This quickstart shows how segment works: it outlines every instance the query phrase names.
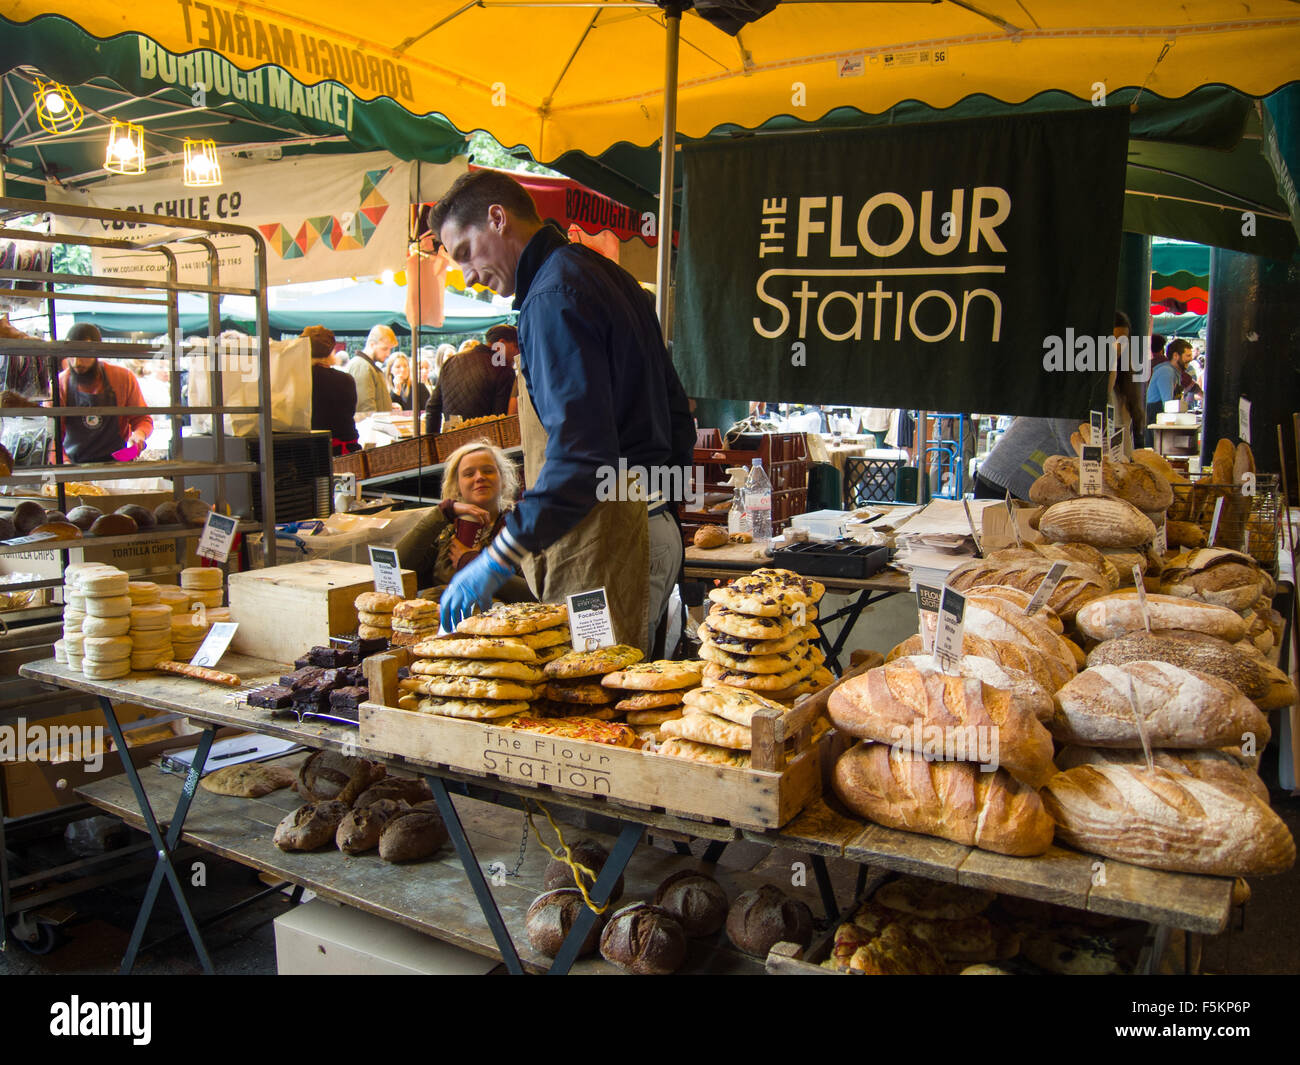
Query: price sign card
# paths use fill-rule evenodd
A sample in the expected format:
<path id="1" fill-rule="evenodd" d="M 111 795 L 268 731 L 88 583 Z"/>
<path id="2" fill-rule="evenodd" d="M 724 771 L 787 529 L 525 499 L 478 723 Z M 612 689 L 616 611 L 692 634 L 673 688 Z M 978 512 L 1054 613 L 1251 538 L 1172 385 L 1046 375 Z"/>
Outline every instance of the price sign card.
<path id="1" fill-rule="evenodd" d="M 1102 446 L 1084 446 L 1080 459 L 1080 495 L 1100 495 L 1103 489 Z"/>
<path id="2" fill-rule="evenodd" d="M 1025 608 L 1024 614 L 1032 616 L 1048 601 L 1066 572 L 1067 562 L 1059 561 L 1052 564 Z"/>
<path id="3" fill-rule="evenodd" d="M 616 645 L 605 589 L 600 588 L 567 596 L 572 646 L 577 650 L 593 650 Z"/>
<path id="4" fill-rule="evenodd" d="M 917 584 L 916 593 L 919 616 L 919 630 L 922 637 L 924 654 L 932 652 L 934 647 L 934 635 L 937 625 L 937 619 L 942 589 L 934 586 Z"/>
<path id="5" fill-rule="evenodd" d="M 1107 404 L 1105 411 L 1105 432 L 1108 436 L 1114 432 L 1116 428 L 1116 407 L 1112 404 Z"/>
<path id="6" fill-rule="evenodd" d="M 210 512 L 206 520 L 196 551 L 197 555 L 224 564 L 228 559 L 238 522 L 237 518 Z"/>
<path id="7" fill-rule="evenodd" d="M 1151 631 L 1151 625 L 1142 570 L 1140 565 L 1134 564 L 1132 568 L 1132 574 L 1145 629 L 1147 633 Z"/>
<path id="8" fill-rule="evenodd" d="M 1106 426 L 1105 417 L 1102 411 L 1090 411 L 1090 424 L 1091 436 L 1088 442 L 1090 445 L 1100 446 L 1104 445 L 1105 440 Z"/>
<path id="9" fill-rule="evenodd" d="M 1212 547 L 1216 544 L 1219 526 L 1225 501 L 1223 497 L 1219 497 L 1216 501 L 1212 519 L 1212 523 L 1208 537 L 1208 546 Z"/>
<path id="10" fill-rule="evenodd" d="M 1016 518 L 1016 510 L 1010 490 L 1008 490 L 1005 499 L 1005 504 L 1010 524 L 1010 526 L 1017 548 L 1023 548 L 1023 541 L 1018 528 L 1018 524 Z"/>
<path id="11" fill-rule="evenodd" d="M 215 668 L 227 649 L 238 627 L 237 622 L 222 622 L 213 624 L 198 650 L 190 661 L 191 665 L 211 668 Z"/>
<path id="12" fill-rule="evenodd" d="M 1123 450 L 1124 434 L 1121 429 L 1110 434 L 1108 445 L 1108 452 L 1107 457 L 1111 463 L 1118 464 L 1124 462 L 1124 454 Z"/>
<path id="13" fill-rule="evenodd" d="M 369 552 L 374 578 L 374 587 L 377 592 L 401 596 L 405 595 L 398 554 L 395 549 L 370 546 Z"/>
<path id="14" fill-rule="evenodd" d="M 1251 444 L 1250 423 L 1251 402 L 1243 396 L 1239 400 L 1239 407 L 1238 411 L 1239 421 L 1239 436 L 1242 441 L 1248 444 Z"/>
<path id="15" fill-rule="evenodd" d="M 944 672 L 952 673 L 962 656 L 962 646 L 964 631 L 964 616 L 965 596 L 945 585 L 941 595 L 933 656 L 936 663 Z"/>
<path id="16" fill-rule="evenodd" d="M 1167 529 L 1165 521 L 1162 519 L 1157 529 L 1156 536 L 1153 544 L 1154 550 L 1158 556 L 1162 557 L 1168 553 Z"/>

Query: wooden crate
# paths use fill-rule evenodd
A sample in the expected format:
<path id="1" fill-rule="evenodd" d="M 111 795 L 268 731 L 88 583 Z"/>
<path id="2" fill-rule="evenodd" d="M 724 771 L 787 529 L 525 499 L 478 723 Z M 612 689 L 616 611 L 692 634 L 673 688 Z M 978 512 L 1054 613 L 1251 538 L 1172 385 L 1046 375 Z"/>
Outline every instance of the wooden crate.
<path id="1" fill-rule="evenodd" d="M 229 578 L 229 601 L 233 619 L 239 623 L 230 650 L 275 662 L 291 662 L 313 646 L 327 644 L 331 635 L 355 632 L 358 622 L 354 601 L 357 595 L 375 588 L 371 566 L 320 559 L 231 574 Z M 401 571 L 407 597 L 415 595 L 417 577 L 412 570 Z"/>
<path id="2" fill-rule="evenodd" d="M 811 701 L 783 715 L 771 710 L 754 719 L 753 769 L 711 765 L 642 751 L 555 737 L 478 722 L 407 711 L 396 707 L 396 675 L 400 654 L 368 658 L 366 665 L 372 693 L 383 692 L 382 701 L 362 703 L 359 714 L 361 752 L 401 756 L 411 763 L 534 786 L 543 791 L 577 795 L 703 821 L 717 821 L 758 830 L 781 827 L 822 792 L 820 744 L 810 742 L 811 724 L 819 709 Z"/>

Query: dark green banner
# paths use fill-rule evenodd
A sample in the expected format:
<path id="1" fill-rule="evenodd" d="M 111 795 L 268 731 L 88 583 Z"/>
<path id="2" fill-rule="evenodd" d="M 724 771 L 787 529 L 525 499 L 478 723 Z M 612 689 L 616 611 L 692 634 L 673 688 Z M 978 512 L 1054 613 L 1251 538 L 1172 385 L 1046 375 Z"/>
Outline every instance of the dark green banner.
<path id="1" fill-rule="evenodd" d="M 675 358 L 688 394 L 725 398 L 1081 417 L 1105 404 L 1106 375 L 1098 370 L 1112 332 L 1123 203 L 1128 115 L 1123 109 L 1046 114 L 801 136 L 753 138 L 734 145 L 686 147 L 683 235 L 676 289 Z"/>

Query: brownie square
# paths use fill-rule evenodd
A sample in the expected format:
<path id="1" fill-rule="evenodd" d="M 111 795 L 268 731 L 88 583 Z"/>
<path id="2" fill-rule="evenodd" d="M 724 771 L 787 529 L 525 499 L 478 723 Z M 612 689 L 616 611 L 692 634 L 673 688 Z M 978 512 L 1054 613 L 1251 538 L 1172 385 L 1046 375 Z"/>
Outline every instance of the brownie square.
<path id="1" fill-rule="evenodd" d="M 358 637 L 347 645 L 347 650 L 356 654 L 358 662 L 371 655 L 388 649 L 389 641 L 385 638 L 362 638 Z"/>
<path id="2" fill-rule="evenodd" d="M 354 665 L 359 661 L 359 657 L 350 650 L 345 648 L 341 648 L 317 646 L 310 649 L 308 655 L 312 665 L 330 668 L 335 668 Z"/>
<path id="3" fill-rule="evenodd" d="M 292 673 L 284 675 L 279 678 L 279 683 L 296 689 L 317 679 L 326 671 L 320 667 L 308 666 L 297 669 Z"/>
<path id="4" fill-rule="evenodd" d="M 400 680 L 410 678 L 412 674 L 409 666 L 400 666 L 397 672 L 397 678 Z"/>
<path id="5" fill-rule="evenodd" d="M 309 654 L 308 656 L 302 656 L 294 661 L 295 669 L 302 669 L 314 665 L 310 660 Z"/>
<path id="6" fill-rule="evenodd" d="M 258 689 L 250 694 L 248 698 L 249 705 L 260 708 L 277 709 L 288 707 L 292 701 L 293 693 L 292 689 L 286 686 L 272 684 Z"/>
<path id="7" fill-rule="evenodd" d="M 292 699 L 292 708 L 299 713 L 324 711 L 328 705 L 328 691 L 324 691 L 313 688 L 295 690 Z"/>
<path id="8" fill-rule="evenodd" d="M 349 686 L 334 690 L 329 696 L 329 703 L 332 710 L 347 710 L 356 711 L 361 703 L 369 699 L 369 691 L 367 687 L 361 686 Z"/>
<path id="9" fill-rule="evenodd" d="M 366 686 L 367 682 L 365 677 L 364 670 L 359 666 L 351 666 L 340 669 L 339 674 L 343 687 L 358 686 Z"/>

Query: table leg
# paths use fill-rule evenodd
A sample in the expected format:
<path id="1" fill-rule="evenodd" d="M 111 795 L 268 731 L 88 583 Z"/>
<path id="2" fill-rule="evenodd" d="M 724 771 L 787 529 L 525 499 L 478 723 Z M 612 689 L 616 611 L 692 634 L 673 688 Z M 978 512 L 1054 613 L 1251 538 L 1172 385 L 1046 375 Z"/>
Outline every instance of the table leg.
<path id="1" fill-rule="evenodd" d="M 623 875 L 633 853 L 645 830 L 643 825 L 625 821 L 612 851 L 603 866 L 590 893 L 593 902 L 601 906 L 609 897 L 619 877 Z M 583 906 L 548 971 L 548 975 L 566 975 L 577 957 L 578 953 L 594 922 L 596 914 L 589 907 Z"/>
<path id="2" fill-rule="evenodd" d="M 727 841 L 719 840 L 713 840 L 708 843 L 701 857 L 701 861 L 716 865 L 729 844 Z"/>
<path id="3" fill-rule="evenodd" d="M 1155 925 L 1152 948 L 1145 975 L 1159 975 L 1161 963 L 1168 948 L 1171 932 L 1171 927 L 1164 925 Z"/>
<path id="4" fill-rule="evenodd" d="M 809 855 L 814 871 L 826 916 L 828 921 L 834 921 L 839 915 L 838 903 L 827 865 L 824 857 L 818 854 Z"/>
<path id="5" fill-rule="evenodd" d="M 425 778 L 430 786 L 442 817 L 480 907 L 501 953 L 503 962 L 511 975 L 523 975 L 523 969 L 516 948 L 481 869 L 447 789 L 446 784 L 439 776 L 429 776 Z"/>
<path id="6" fill-rule="evenodd" d="M 130 757 L 128 746 L 110 700 L 100 696 L 100 703 L 122 761 L 124 772 L 134 792 L 158 858 L 120 968 L 123 974 L 131 972 L 164 878 L 168 882 L 204 972 L 212 975 L 214 969 L 177 874 L 171 862 L 171 853 L 177 844 L 218 726 L 212 723 L 203 729 L 191 767 L 186 776 L 181 795 L 164 838 L 136 768 Z"/>
<path id="7" fill-rule="evenodd" d="M 819 616 L 817 623 L 819 632 L 818 641 L 826 655 L 826 667 L 837 673 L 843 672 L 839 657 L 863 610 L 868 606 L 893 593 L 889 592 L 874 596 L 872 589 L 865 589 L 858 593 L 854 601 L 829 615 Z M 828 638 L 825 631 L 827 624 L 842 619 L 844 623 L 833 642 Z"/>

